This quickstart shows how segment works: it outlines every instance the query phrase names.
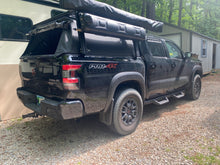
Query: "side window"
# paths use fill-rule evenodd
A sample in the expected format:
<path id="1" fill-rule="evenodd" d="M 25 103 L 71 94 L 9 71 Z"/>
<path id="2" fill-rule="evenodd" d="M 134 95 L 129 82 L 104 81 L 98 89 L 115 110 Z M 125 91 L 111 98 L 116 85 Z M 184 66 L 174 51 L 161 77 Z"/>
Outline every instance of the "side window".
<path id="1" fill-rule="evenodd" d="M 151 52 L 153 56 L 160 57 L 166 57 L 166 53 L 165 55 L 164 50 L 161 42 L 159 41 L 148 41 L 148 46 L 150 50 L 150 52 Z"/>
<path id="2" fill-rule="evenodd" d="M 85 43 L 87 51 L 86 55 L 97 56 L 102 56 L 121 57 L 129 56 L 131 57 L 135 55 L 135 51 L 133 41 L 131 40 L 127 40 L 114 37 L 103 36 L 94 34 L 86 33 L 85 34 Z"/>
<path id="3" fill-rule="evenodd" d="M 166 40 L 166 44 L 169 54 L 170 58 L 178 58 L 182 59 L 182 55 L 181 51 L 174 43 L 167 41 Z"/>
<path id="4" fill-rule="evenodd" d="M 27 38 L 26 33 L 28 33 L 31 29 L 33 24 L 31 20 L 28 18 L 21 17 L 15 16 L 10 15 L 0 14 L 0 40 L 8 40 L 23 41 L 27 41 Z"/>
<path id="5" fill-rule="evenodd" d="M 206 58 L 207 56 L 207 41 L 205 40 L 201 40 L 201 57 Z"/>

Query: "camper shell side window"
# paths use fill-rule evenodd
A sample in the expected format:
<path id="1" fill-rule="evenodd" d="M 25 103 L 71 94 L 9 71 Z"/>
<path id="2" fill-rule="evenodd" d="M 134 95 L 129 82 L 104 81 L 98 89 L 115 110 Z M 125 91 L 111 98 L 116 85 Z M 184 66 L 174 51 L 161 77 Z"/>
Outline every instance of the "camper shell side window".
<path id="1" fill-rule="evenodd" d="M 74 19 L 70 24 L 70 28 L 66 29 L 61 28 L 57 28 L 39 33 L 31 35 L 30 41 L 26 50 L 23 55 L 49 55 L 59 55 L 63 53 L 78 53 L 80 52 L 79 47 L 78 32 L 76 32 L 76 22 Z"/>

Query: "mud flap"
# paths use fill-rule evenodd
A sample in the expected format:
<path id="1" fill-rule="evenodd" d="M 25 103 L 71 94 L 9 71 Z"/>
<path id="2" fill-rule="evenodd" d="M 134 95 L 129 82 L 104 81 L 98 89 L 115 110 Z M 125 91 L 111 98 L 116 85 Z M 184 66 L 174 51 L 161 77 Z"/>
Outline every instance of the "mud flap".
<path id="1" fill-rule="evenodd" d="M 101 122 L 107 125 L 108 126 L 110 126 L 112 123 L 112 112 L 114 104 L 114 99 L 112 99 L 111 103 L 107 111 L 104 111 L 100 112 L 99 117 L 100 122 Z"/>

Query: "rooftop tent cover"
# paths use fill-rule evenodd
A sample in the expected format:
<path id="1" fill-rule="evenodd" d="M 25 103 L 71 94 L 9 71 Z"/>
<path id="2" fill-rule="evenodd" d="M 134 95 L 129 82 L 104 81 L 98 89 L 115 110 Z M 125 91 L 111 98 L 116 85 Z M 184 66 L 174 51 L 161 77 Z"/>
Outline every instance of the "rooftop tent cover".
<path id="1" fill-rule="evenodd" d="M 163 23 L 133 14 L 116 8 L 107 4 L 93 0 L 60 0 L 60 4 L 61 8 L 67 9 L 70 10 L 76 10 L 81 12 L 85 12 L 103 17 L 107 18 L 126 23 L 142 27 L 155 32 L 162 32 Z"/>

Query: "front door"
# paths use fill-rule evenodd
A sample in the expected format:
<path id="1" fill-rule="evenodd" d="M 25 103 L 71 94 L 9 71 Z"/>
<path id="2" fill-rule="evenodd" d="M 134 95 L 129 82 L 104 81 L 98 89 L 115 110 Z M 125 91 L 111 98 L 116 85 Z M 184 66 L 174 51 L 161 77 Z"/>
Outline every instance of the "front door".
<path id="1" fill-rule="evenodd" d="M 169 89 L 171 90 L 176 89 L 181 87 L 186 84 L 187 84 L 189 76 L 188 78 L 186 71 L 187 69 L 185 64 L 185 60 L 182 52 L 180 48 L 174 43 L 170 41 L 165 41 L 165 43 L 167 50 L 169 58 L 169 67 L 170 77 L 169 77 L 172 88 Z"/>

